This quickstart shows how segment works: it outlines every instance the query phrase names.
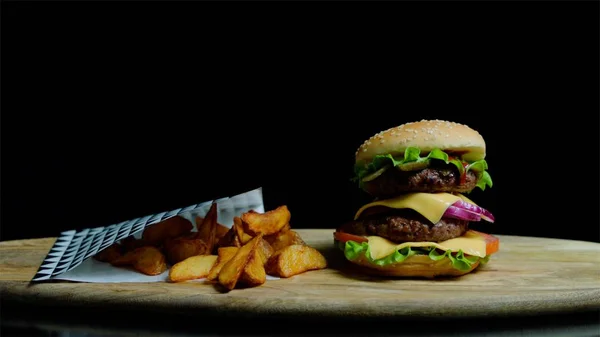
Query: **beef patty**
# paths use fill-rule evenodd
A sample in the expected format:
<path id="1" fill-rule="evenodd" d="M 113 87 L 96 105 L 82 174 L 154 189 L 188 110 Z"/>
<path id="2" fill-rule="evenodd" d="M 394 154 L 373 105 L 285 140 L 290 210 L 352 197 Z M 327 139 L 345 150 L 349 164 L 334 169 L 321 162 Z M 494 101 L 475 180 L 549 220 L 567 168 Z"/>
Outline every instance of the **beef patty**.
<path id="1" fill-rule="evenodd" d="M 403 171 L 393 168 L 386 171 L 380 176 L 371 181 L 363 183 L 363 189 L 373 196 L 384 198 L 392 197 L 402 193 L 413 192 L 426 192 L 433 193 L 437 192 L 458 193 L 468 193 L 476 187 L 477 177 L 475 173 L 471 171 L 467 172 L 465 181 L 461 184 L 460 174 L 454 165 L 445 165 L 438 167 L 430 167 L 416 171 Z"/>
<path id="2" fill-rule="evenodd" d="M 410 209 L 401 209 L 390 212 L 370 215 L 364 218 L 349 222 L 341 226 L 338 230 L 351 234 L 366 236 L 367 235 L 374 235 L 383 237 L 398 243 L 409 241 L 413 242 L 420 241 L 428 241 L 439 242 L 462 236 L 468 229 L 469 221 L 447 218 L 443 218 L 435 224 L 432 223 L 420 214 Z"/>

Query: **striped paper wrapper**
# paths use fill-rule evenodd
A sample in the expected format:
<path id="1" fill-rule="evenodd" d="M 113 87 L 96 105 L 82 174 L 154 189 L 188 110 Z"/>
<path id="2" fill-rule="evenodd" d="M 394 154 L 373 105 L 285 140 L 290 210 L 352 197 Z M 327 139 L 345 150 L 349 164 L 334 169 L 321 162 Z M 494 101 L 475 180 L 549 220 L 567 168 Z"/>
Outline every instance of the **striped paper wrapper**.
<path id="1" fill-rule="evenodd" d="M 91 228 L 80 230 L 73 230 L 62 232 L 41 264 L 32 281 L 40 281 L 58 279 L 85 282 L 152 282 L 166 280 L 167 272 L 157 276 L 148 276 L 128 269 L 114 267 L 107 263 L 103 263 L 89 258 L 116 242 L 131 236 L 139 238 L 146 227 L 176 216 L 186 218 L 194 224 L 194 220 L 198 216 L 204 217 L 213 202 L 217 203 L 218 214 L 217 219 L 219 223 L 231 228 L 234 217 L 251 210 L 259 212 L 265 212 L 261 187 L 235 196 L 214 200 L 207 201 L 185 207 L 146 216 L 103 227 Z"/>

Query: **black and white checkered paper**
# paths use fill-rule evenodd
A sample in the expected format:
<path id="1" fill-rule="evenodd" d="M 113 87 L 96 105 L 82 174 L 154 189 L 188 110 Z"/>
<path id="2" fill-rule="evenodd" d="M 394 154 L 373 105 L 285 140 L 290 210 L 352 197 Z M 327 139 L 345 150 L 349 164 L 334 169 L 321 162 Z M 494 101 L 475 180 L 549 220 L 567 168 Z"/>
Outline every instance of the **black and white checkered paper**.
<path id="1" fill-rule="evenodd" d="M 76 268 L 84 261 L 116 242 L 131 236 L 138 236 L 147 227 L 175 216 L 181 216 L 194 223 L 195 217 L 200 216 L 204 217 L 213 202 L 217 203 L 218 217 L 218 222 L 230 228 L 233 224 L 233 217 L 253 209 L 258 212 L 264 212 L 262 188 L 254 190 L 231 197 L 208 201 L 169 211 L 130 220 L 104 227 L 90 228 L 78 231 L 74 230 L 62 232 L 41 264 L 32 281 L 40 281 L 52 279 Z"/>

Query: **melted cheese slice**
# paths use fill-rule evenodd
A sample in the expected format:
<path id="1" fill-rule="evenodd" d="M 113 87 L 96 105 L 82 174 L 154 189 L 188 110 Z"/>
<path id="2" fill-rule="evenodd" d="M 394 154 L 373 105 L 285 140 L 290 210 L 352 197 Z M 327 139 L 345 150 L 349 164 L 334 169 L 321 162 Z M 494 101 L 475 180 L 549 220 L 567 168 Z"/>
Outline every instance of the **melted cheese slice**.
<path id="1" fill-rule="evenodd" d="M 383 206 L 396 209 L 410 208 L 418 212 L 434 224 L 439 222 L 445 212 L 452 204 L 461 199 L 472 204 L 476 205 L 476 204 L 461 194 L 439 193 L 428 193 L 421 192 L 417 193 L 409 193 L 394 198 L 376 201 L 365 205 L 360 208 L 355 215 L 355 220 L 359 218 L 360 214 L 365 210 L 371 207 L 378 206 Z"/>
<path id="2" fill-rule="evenodd" d="M 379 259 L 388 256 L 398 250 L 408 247 L 435 247 L 444 250 L 449 250 L 453 252 L 458 252 L 460 249 L 465 254 L 481 257 L 482 258 L 486 256 L 486 240 L 472 231 L 468 231 L 462 236 L 438 243 L 434 242 L 408 242 L 400 244 L 396 244 L 382 237 L 376 236 L 368 236 L 370 252 L 373 259 Z"/>

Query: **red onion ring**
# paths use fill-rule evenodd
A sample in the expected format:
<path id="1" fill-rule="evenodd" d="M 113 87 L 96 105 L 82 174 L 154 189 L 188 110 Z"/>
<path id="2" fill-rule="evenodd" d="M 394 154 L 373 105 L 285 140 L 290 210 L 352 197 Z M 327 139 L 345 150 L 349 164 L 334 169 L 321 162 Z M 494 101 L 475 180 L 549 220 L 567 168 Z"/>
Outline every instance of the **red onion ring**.
<path id="1" fill-rule="evenodd" d="M 443 216 L 445 217 L 459 219 L 459 220 L 474 221 L 480 221 L 482 217 L 478 214 L 456 206 L 451 205 L 448 208 L 445 212 Z"/>
<path id="2" fill-rule="evenodd" d="M 489 222 L 494 223 L 495 219 L 492 213 L 481 207 L 467 202 L 463 200 L 458 200 L 452 205 L 454 206 L 465 210 L 469 212 L 477 214 L 483 219 Z"/>

